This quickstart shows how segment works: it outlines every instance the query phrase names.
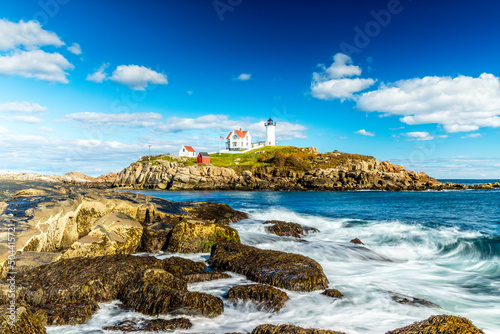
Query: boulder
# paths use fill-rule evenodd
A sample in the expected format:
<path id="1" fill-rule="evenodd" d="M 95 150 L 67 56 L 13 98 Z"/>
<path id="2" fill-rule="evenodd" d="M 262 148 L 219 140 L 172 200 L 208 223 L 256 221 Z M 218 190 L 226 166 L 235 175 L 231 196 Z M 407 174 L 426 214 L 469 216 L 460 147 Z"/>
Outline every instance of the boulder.
<path id="1" fill-rule="evenodd" d="M 248 214 L 240 211 L 235 210 L 228 205 L 224 204 L 216 203 L 208 203 L 206 204 L 201 204 L 196 206 L 188 207 L 184 208 L 192 217 L 203 220 L 207 222 L 215 223 L 224 225 L 228 225 L 239 221 L 248 218 Z"/>
<path id="2" fill-rule="evenodd" d="M 118 297 L 122 302 L 125 307 L 130 308 L 147 315 L 156 315 L 169 313 L 176 314 L 201 315 L 209 317 L 214 317 L 222 314 L 224 308 L 222 300 L 218 298 L 208 294 L 197 292 L 190 292 L 184 287 L 179 285 L 170 273 L 156 271 L 148 275 L 148 273 L 123 287 Z"/>
<path id="3" fill-rule="evenodd" d="M 140 245 L 143 231 L 142 225 L 126 214 L 118 212 L 113 212 L 104 216 L 95 222 L 91 230 L 88 234 L 71 245 L 70 249 L 61 256 L 62 259 L 77 257 L 92 257 L 117 254 L 130 254 L 136 251 Z"/>
<path id="4" fill-rule="evenodd" d="M 205 252 L 210 252 L 213 245 L 219 242 L 224 241 L 239 243 L 240 240 L 238 232 L 233 228 L 215 223 L 206 223 L 202 221 L 192 220 L 187 220 L 176 225 L 173 229 L 167 243 L 166 250 L 170 252 L 188 253 Z"/>
<path id="5" fill-rule="evenodd" d="M 160 260 L 151 256 L 143 257 L 128 255 L 109 255 L 104 257 L 86 258 L 77 258 L 65 259 L 46 265 L 35 268 L 19 276 L 16 281 L 19 296 L 18 300 L 26 302 L 32 306 L 42 306 L 48 304 L 70 304 L 88 302 L 105 302 L 117 299 L 123 287 L 139 275 L 143 276 L 148 269 L 161 269 L 173 275 L 178 281 L 182 281 L 184 275 L 191 274 L 198 270 L 203 270 L 207 267 L 203 263 L 199 263 L 185 259 L 171 258 Z"/>
<path id="6" fill-rule="evenodd" d="M 161 222 L 159 222 L 145 228 L 144 229 L 141 240 L 141 244 L 138 250 L 139 252 L 155 253 L 159 252 L 164 246 L 168 239 L 169 234 L 172 230 L 174 226 Z"/>
<path id="7" fill-rule="evenodd" d="M 356 238 L 351 240 L 350 239 L 350 243 L 355 244 L 359 244 L 364 245 L 364 244 L 360 239 Z"/>
<path id="8" fill-rule="evenodd" d="M 159 319 L 155 319 L 151 320 L 147 319 L 141 319 L 123 320 L 112 326 L 107 326 L 103 328 L 103 330 L 129 332 L 145 331 L 150 332 L 156 332 L 173 331 L 179 329 L 188 329 L 192 327 L 192 324 L 190 320 L 186 318 L 176 318 L 171 320 Z"/>
<path id="9" fill-rule="evenodd" d="M 81 303 L 61 304 L 46 304 L 42 306 L 34 307 L 30 308 L 33 313 L 45 326 L 62 325 L 74 325 L 86 323 L 99 308 L 98 304 L 94 302 L 85 302 Z"/>
<path id="10" fill-rule="evenodd" d="M 208 281 L 216 280 L 221 279 L 227 279 L 231 277 L 230 275 L 224 272 L 216 271 L 204 271 L 206 272 L 195 273 L 187 275 L 184 276 L 184 280 L 188 283 L 192 283 Z"/>
<path id="11" fill-rule="evenodd" d="M 312 328 L 306 329 L 292 325 L 275 325 L 266 324 L 256 327 L 250 334 L 344 334 L 346 333 L 335 331 L 328 330 L 310 329 Z"/>
<path id="12" fill-rule="evenodd" d="M 409 296 L 405 296 L 403 295 L 391 293 L 391 299 L 396 302 L 402 304 L 404 304 L 414 306 L 423 306 L 428 307 L 441 308 L 440 306 L 436 304 L 426 300 Z"/>
<path id="13" fill-rule="evenodd" d="M 304 234 L 304 230 L 300 224 L 289 222 L 274 220 L 270 220 L 272 221 L 267 221 L 263 224 L 273 224 L 267 228 L 268 231 L 277 235 L 290 237 L 301 238 Z"/>
<path id="14" fill-rule="evenodd" d="M 44 326 L 40 320 L 36 317 L 33 314 L 26 306 L 18 306 L 11 312 L 6 305 L 0 307 L 0 332 L 4 334 L 46 334 L 46 330 Z"/>
<path id="15" fill-rule="evenodd" d="M 333 298 L 339 299 L 344 298 L 344 296 L 339 290 L 335 289 L 326 289 L 325 291 L 320 294 Z"/>
<path id="16" fill-rule="evenodd" d="M 328 281 L 321 266 L 314 260 L 302 255 L 271 250 L 264 250 L 253 247 L 231 242 L 221 242 L 212 247 L 211 255 L 208 262 L 211 267 L 217 270 L 229 270 L 244 275 L 249 279 L 259 283 L 267 284 L 295 291 L 310 291 L 324 289 L 328 287 Z"/>
<path id="17" fill-rule="evenodd" d="M 418 334 L 422 333 L 429 334 L 485 334 L 482 330 L 473 325 L 471 321 L 466 318 L 448 315 L 439 315 L 435 316 L 432 316 L 427 319 L 402 328 L 399 328 L 388 332 L 385 334 Z"/>
<path id="18" fill-rule="evenodd" d="M 284 291 L 268 285 L 260 284 L 252 284 L 248 285 L 241 285 L 233 287 L 228 291 L 227 296 L 228 300 L 250 300 L 259 303 L 265 309 L 274 312 L 279 311 L 285 304 L 289 297 Z"/>

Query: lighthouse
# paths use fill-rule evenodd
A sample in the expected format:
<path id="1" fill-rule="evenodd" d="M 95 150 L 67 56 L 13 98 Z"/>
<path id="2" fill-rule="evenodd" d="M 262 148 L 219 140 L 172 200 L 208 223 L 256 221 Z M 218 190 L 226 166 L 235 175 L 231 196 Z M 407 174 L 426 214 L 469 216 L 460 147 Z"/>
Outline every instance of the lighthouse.
<path id="1" fill-rule="evenodd" d="M 269 120 L 263 124 L 266 126 L 266 139 L 265 146 L 274 146 L 276 145 L 275 136 L 276 123 L 271 119 L 273 118 L 269 118 Z"/>

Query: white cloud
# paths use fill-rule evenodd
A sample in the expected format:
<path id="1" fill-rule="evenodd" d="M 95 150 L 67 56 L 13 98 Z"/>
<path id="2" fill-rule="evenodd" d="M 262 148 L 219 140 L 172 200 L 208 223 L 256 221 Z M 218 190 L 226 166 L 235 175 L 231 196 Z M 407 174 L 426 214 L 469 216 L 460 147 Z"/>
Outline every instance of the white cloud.
<path id="1" fill-rule="evenodd" d="M 68 51 L 76 55 L 78 55 L 82 54 L 81 46 L 79 44 L 75 43 L 74 43 L 66 49 L 68 50 Z"/>
<path id="2" fill-rule="evenodd" d="M 360 135 L 374 137 L 375 135 L 375 133 L 364 130 L 366 129 L 363 129 L 353 132 Z"/>
<path id="3" fill-rule="evenodd" d="M 10 55 L 4 56 L 0 56 L 0 74 L 11 75 L 17 75 L 28 78 L 34 78 L 38 80 L 43 80 L 51 82 L 69 83 L 66 70 L 70 70 L 74 68 L 60 53 L 47 53 L 41 50 L 35 50 L 33 51 L 18 51 Z"/>
<path id="4" fill-rule="evenodd" d="M 330 100 L 338 98 L 343 99 L 348 98 L 352 98 L 354 93 L 359 92 L 369 87 L 376 82 L 372 79 L 362 79 L 358 78 L 350 79 L 345 78 L 343 79 L 334 79 L 326 81 L 320 82 L 313 82 L 311 85 L 311 92 L 313 97 L 324 100 Z"/>
<path id="5" fill-rule="evenodd" d="M 327 68 L 323 65 L 321 65 L 326 76 L 330 79 L 335 78 L 339 78 L 355 76 L 360 76 L 362 72 L 361 68 L 358 66 L 352 65 L 352 59 L 347 55 L 341 53 L 337 53 L 333 58 L 334 61 L 331 66 Z"/>
<path id="6" fill-rule="evenodd" d="M 383 85 L 374 91 L 364 93 L 357 98 L 357 108 L 363 111 L 372 111 L 385 113 L 385 115 L 393 115 L 402 116 L 401 121 L 409 125 L 438 123 L 442 125 L 448 133 L 475 131 L 482 127 L 500 127 L 500 82 L 499 78 L 491 74 L 484 73 L 477 78 L 465 76 L 452 77 L 428 77 L 397 81 L 393 84 Z"/>
<path id="7" fill-rule="evenodd" d="M 159 73 L 143 66 L 133 65 L 119 65 L 109 79 L 113 81 L 118 83 L 123 84 L 134 90 L 144 90 L 150 84 L 157 84 L 164 85 L 168 84 L 167 76 L 161 73 Z"/>
<path id="8" fill-rule="evenodd" d="M 5 134 L 9 132 L 9 129 L 5 127 L 0 125 L 0 134 Z"/>
<path id="9" fill-rule="evenodd" d="M 32 21 L 25 22 L 22 20 L 17 23 L 9 21 L 5 19 L 0 19 L 0 50 L 10 50 L 19 47 L 23 47 L 29 50 L 38 48 L 38 47 L 50 45 L 57 46 L 61 46 L 65 44 L 55 33 L 44 30 L 38 22 Z"/>
<path id="10" fill-rule="evenodd" d="M 371 86 L 376 82 L 372 79 L 348 78 L 349 77 L 361 75 L 361 68 L 358 66 L 352 65 L 352 59 L 348 56 L 338 52 L 333 58 L 334 62 L 331 66 L 327 68 L 323 65 L 320 65 L 321 71 L 319 72 L 314 72 L 311 84 L 311 93 L 313 97 L 325 100 L 353 98 L 353 94 L 361 91 Z"/>
<path id="11" fill-rule="evenodd" d="M 47 108 L 35 103 L 27 102 L 7 102 L 9 103 L 0 104 L 0 112 L 4 112 L 25 113 L 31 113 L 42 112 L 47 110 Z"/>
<path id="12" fill-rule="evenodd" d="M 469 134 L 466 135 L 462 136 L 461 135 L 461 139 L 473 138 L 477 138 L 482 136 L 482 134 L 480 133 L 473 133 Z"/>
<path id="13" fill-rule="evenodd" d="M 187 91 L 188 96 L 189 95 L 192 95 L 193 93 L 193 91 Z"/>
<path id="14" fill-rule="evenodd" d="M 236 78 L 233 80 L 240 81 L 246 81 L 251 79 L 251 74 L 243 73 L 241 74 Z"/>
<path id="15" fill-rule="evenodd" d="M 89 125 L 97 125 L 102 124 L 120 126 L 133 126 L 150 127 L 158 125 L 162 118 L 162 114 L 152 113 L 119 113 L 111 114 L 91 112 L 83 112 L 70 114 L 65 116 L 65 120 L 75 121 Z"/>
<path id="16" fill-rule="evenodd" d="M 408 137 L 413 138 L 419 141 L 423 141 L 432 140 L 434 139 L 434 136 L 430 135 L 430 133 L 429 132 L 421 131 L 416 131 L 418 132 L 413 132 L 405 133 L 404 135 Z"/>
<path id="17" fill-rule="evenodd" d="M 18 115 L 20 116 L 14 116 L 6 118 L 4 118 L 8 121 L 18 123 L 29 123 L 33 124 L 42 122 L 43 121 L 39 118 L 34 116 Z"/>
<path id="18" fill-rule="evenodd" d="M 107 78 L 107 74 L 103 71 L 110 65 L 106 63 L 103 63 L 94 73 L 90 74 L 87 75 L 86 80 L 91 81 L 97 83 L 101 83 Z"/>

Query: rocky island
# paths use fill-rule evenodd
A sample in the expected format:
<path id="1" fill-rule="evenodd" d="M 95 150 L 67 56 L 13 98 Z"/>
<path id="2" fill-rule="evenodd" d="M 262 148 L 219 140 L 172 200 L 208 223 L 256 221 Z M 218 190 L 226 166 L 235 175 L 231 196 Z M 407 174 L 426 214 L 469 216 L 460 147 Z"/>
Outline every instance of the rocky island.
<path id="1" fill-rule="evenodd" d="M 500 184 L 496 183 L 476 185 L 464 185 L 453 183 L 443 183 L 424 173 L 407 170 L 402 166 L 368 156 L 338 152 L 319 153 L 315 147 L 301 148 L 289 146 L 268 146 L 240 154 L 212 154 L 210 164 L 196 162 L 196 158 L 179 157 L 174 155 L 162 155 L 151 157 L 144 157 L 117 173 L 110 173 L 94 178 L 75 171 L 61 176 L 49 176 L 34 174 L 8 174 L 0 175 L 0 179 L 29 181 L 34 180 L 80 185 L 96 188 L 108 188 L 178 190 L 271 190 L 284 191 L 324 190 L 335 191 L 358 190 L 381 190 L 398 191 L 402 190 L 487 189 L 499 188 Z"/>

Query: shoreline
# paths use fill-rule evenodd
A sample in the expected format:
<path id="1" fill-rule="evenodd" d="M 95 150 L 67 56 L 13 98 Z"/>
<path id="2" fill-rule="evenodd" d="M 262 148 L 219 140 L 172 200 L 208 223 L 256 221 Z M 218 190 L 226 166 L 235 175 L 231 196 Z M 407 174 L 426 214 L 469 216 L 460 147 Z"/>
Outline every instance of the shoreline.
<path id="1" fill-rule="evenodd" d="M 230 272 L 245 276 L 254 283 L 263 284 L 260 301 L 292 291 L 316 295 L 330 286 L 320 264 L 304 255 L 257 248 L 243 244 L 237 231 L 230 227 L 232 223 L 248 218 L 248 214 L 234 210 L 225 204 L 209 204 L 202 202 L 175 202 L 126 191 L 100 190 L 53 184 L 46 187 L 37 187 L 29 182 L 16 182 L 18 198 L 14 207 L 8 203 L 1 220 L 17 225 L 18 230 L 16 284 L 19 293 L 18 310 L 24 309 L 24 316 L 48 324 L 63 325 L 85 323 L 99 309 L 96 303 L 120 300 L 126 306 L 146 315 L 165 313 L 171 307 L 183 309 L 187 307 L 194 308 L 201 316 L 216 317 L 223 312 L 221 297 L 215 297 L 203 290 L 193 294 L 184 288 L 188 283 L 226 279 L 224 272 Z M 146 287 L 152 284 L 157 289 L 163 289 L 162 284 L 174 284 L 176 291 L 188 298 L 206 298 L 190 304 L 174 305 L 148 312 L 151 297 Z M 210 254 L 208 271 L 205 263 L 178 259 L 175 254 L 164 260 L 151 259 L 161 248 L 171 253 Z M 293 223 L 278 222 L 279 227 L 274 234 L 288 238 L 290 233 L 295 237 L 320 231 L 305 232 L 304 227 Z M 419 326 L 432 327 L 433 319 L 445 322 L 459 322 L 468 329 L 476 327 L 459 317 L 440 316 L 423 321 Z M 238 298 L 251 302 L 246 292 L 252 285 L 238 285 Z M 93 294 L 80 295 L 81 287 L 88 284 L 87 279 L 101 283 L 95 287 L 89 286 Z M 288 333 L 292 328 L 273 328 L 273 333 Z M 418 303 L 424 303 L 437 310 L 435 304 L 417 298 Z M 144 290 L 122 290 L 128 287 L 144 286 Z M 147 255 L 135 260 L 126 254 L 136 257 L 138 251 Z M 138 277 L 127 283 L 129 278 L 120 275 L 121 271 L 128 272 L 127 277 Z M 304 275 L 305 281 L 297 283 L 293 278 Z M 40 293 L 47 294 L 46 301 L 40 304 Z M 5 290 L 1 290 L 0 306 L 5 300 Z M 84 273 L 85 280 L 73 275 L 78 272 Z M 68 294 L 76 294 L 68 300 L 64 296 Z M 182 320 L 182 325 L 188 326 L 191 322 Z M 148 266 L 143 277 L 138 274 Z M 101 291 L 100 284 L 110 286 Z M 170 290 L 163 290 L 167 299 Z M 154 281 L 147 278 L 154 273 Z M 107 278 L 112 277 L 118 287 Z M 57 310 L 49 314 L 45 309 Z M 287 267 L 298 262 L 298 267 Z M 58 313 L 61 307 L 68 311 Z M 116 271 L 111 277 L 108 270 Z M 75 226 L 69 223 L 80 222 Z"/>

